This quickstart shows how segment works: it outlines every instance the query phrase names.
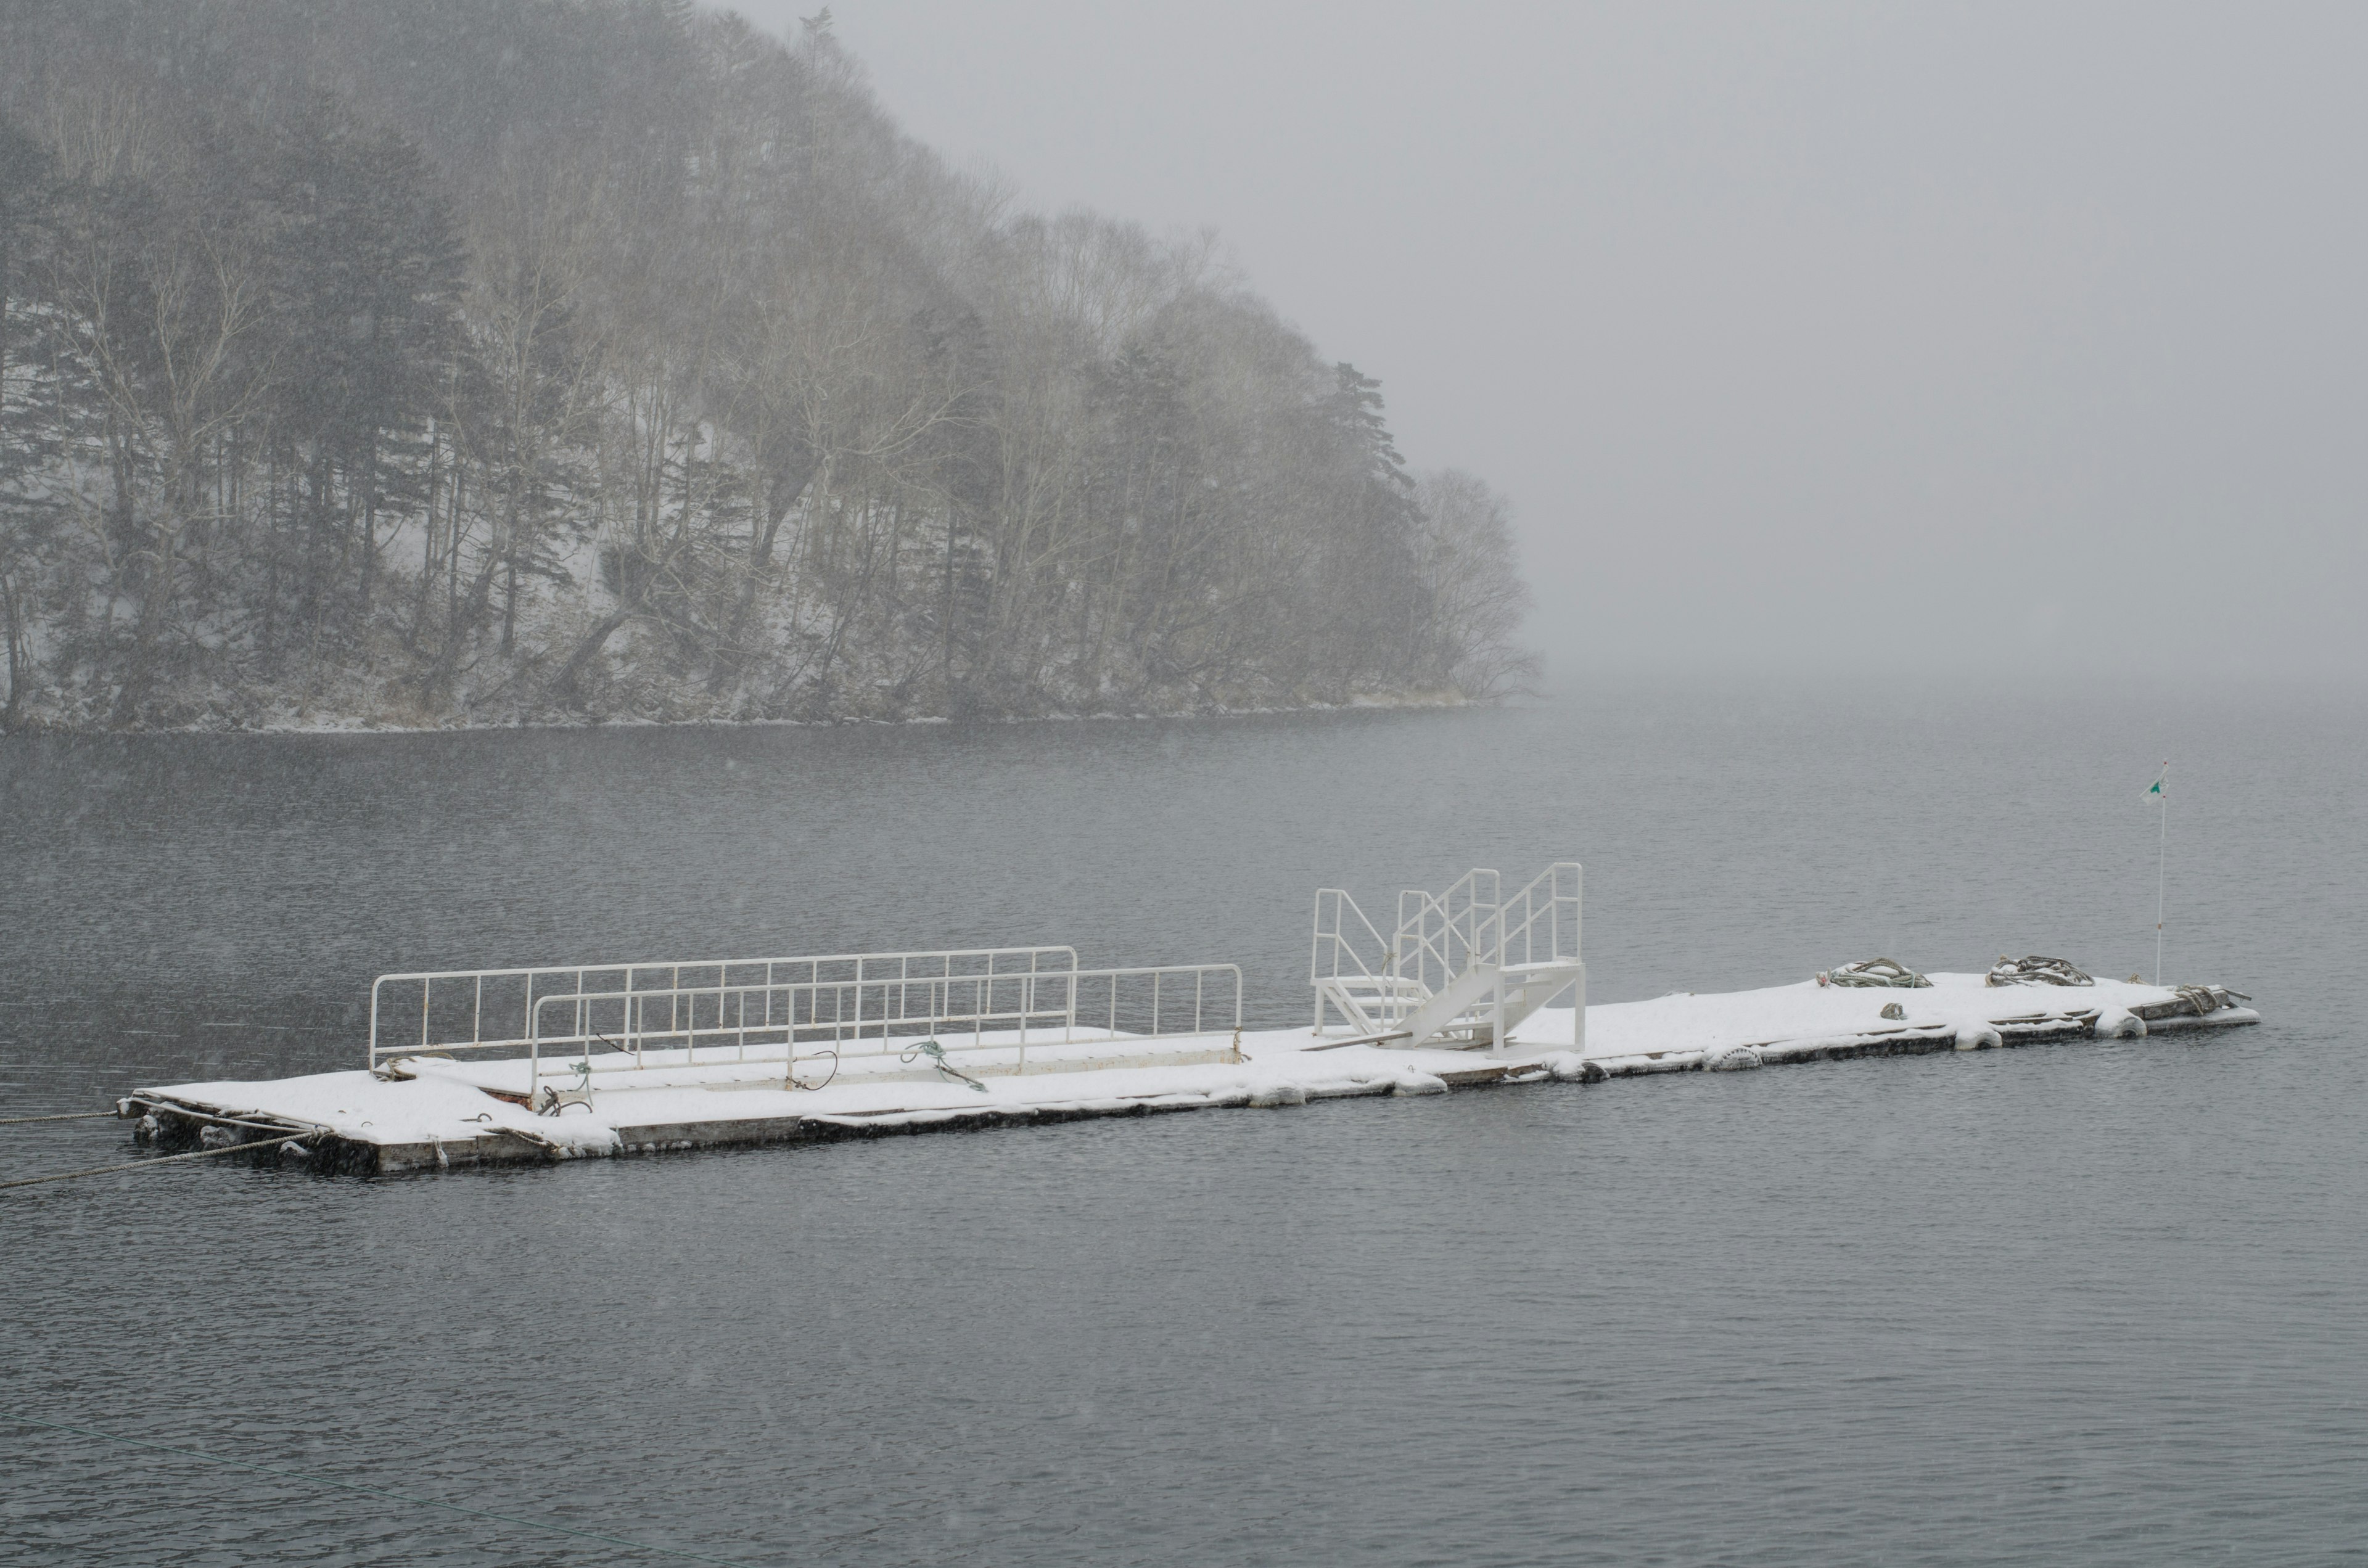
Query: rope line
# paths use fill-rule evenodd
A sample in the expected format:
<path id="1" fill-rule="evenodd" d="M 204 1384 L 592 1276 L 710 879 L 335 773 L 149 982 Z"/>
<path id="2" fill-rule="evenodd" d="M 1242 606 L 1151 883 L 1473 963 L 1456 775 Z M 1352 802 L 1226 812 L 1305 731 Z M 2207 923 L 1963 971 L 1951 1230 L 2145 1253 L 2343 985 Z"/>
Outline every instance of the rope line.
<path id="1" fill-rule="evenodd" d="M 2093 985 L 2093 978 L 2064 959 L 2036 955 L 2012 960 L 2003 956 L 1986 975 L 1986 983 L 1993 988 L 2020 983 L 2023 984 L 2043 983 L 2059 986 L 2082 987 Z"/>
<path id="2" fill-rule="evenodd" d="M 1877 958 L 1838 966 L 1830 971 L 1819 972 L 1815 978 L 1819 985 L 1845 988 L 1930 988 L 1930 983 L 1927 977 L 1887 957 Z"/>
<path id="3" fill-rule="evenodd" d="M 250 1119 L 254 1115 L 273 1114 L 256 1111 L 236 1113 L 221 1113 L 202 1110 L 166 1099 L 154 1099 L 132 1096 L 127 1097 L 128 1103 L 147 1107 L 151 1115 L 161 1110 L 181 1119 L 202 1121 L 211 1124 L 240 1127 L 274 1133 L 286 1132 L 290 1124 L 302 1119 L 281 1115 L 270 1122 Z M 333 1131 L 327 1124 L 313 1123 L 312 1131 L 325 1133 Z"/>
<path id="4" fill-rule="evenodd" d="M 164 1452 L 256 1473 L 296 1479 L 323 1486 L 393 1500 L 409 1505 L 440 1509 L 470 1517 L 492 1520 L 673 1558 L 721 1564 L 725 1568 L 753 1568 L 745 1562 L 596 1532 L 575 1529 L 541 1521 L 461 1506 L 292 1469 L 245 1461 L 90 1428 L 46 1421 L 0 1410 L 0 1420 Z"/>
<path id="5" fill-rule="evenodd" d="M 988 1085 L 951 1064 L 947 1060 L 942 1046 L 934 1039 L 919 1040 L 914 1048 L 900 1054 L 900 1062 L 908 1065 L 924 1055 L 931 1060 L 938 1073 L 949 1081 L 959 1081 L 982 1093 L 989 1093 Z"/>
<path id="6" fill-rule="evenodd" d="M 115 1117 L 118 1113 L 111 1111 L 59 1114 L 0 1119 L 0 1126 L 62 1121 Z"/>
<path id="7" fill-rule="evenodd" d="M 835 1079 L 840 1065 L 840 1053 L 836 1049 L 825 1048 L 815 1054 L 827 1054 L 831 1060 L 831 1069 L 820 1083 L 810 1085 L 800 1083 L 794 1076 L 795 1059 L 793 1043 L 789 1048 L 789 1062 L 785 1076 L 786 1087 L 795 1090 L 817 1091 L 826 1086 Z"/>
<path id="8" fill-rule="evenodd" d="M 144 1169 L 170 1163 L 208 1157 L 246 1150 L 250 1151 L 274 1147 L 314 1137 L 316 1133 L 309 1131 L 282 1138 L 232 1144 L 177 1154 L 161 1156 L 119 1165 L 0 1182 L 1 1190 L 108 1174 Z"/>

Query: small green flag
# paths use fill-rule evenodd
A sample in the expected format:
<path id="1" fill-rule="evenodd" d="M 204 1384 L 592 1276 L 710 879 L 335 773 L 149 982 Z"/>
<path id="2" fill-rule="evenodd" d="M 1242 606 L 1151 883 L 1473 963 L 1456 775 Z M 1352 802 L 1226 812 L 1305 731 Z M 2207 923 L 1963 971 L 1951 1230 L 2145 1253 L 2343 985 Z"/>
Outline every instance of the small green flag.
<path id="1" fill-rule="evenodd" d="M 2145 793 L 2144 798 L 2151 803 L 2167 800 L 2166 783 L 2167 779 L 2167 763 L 2164 770 Z"/>

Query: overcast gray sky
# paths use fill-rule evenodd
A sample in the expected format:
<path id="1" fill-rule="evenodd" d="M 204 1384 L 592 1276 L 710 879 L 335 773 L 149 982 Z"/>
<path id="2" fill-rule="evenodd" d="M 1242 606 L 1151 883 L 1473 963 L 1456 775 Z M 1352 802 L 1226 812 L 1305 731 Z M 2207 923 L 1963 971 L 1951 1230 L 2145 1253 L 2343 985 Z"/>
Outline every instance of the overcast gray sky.
<path id="1" fill-rule="evenodd" d="M 2363 192 L 2368 192 L 2368 6 L 1407 5 L 1369 0 L 1117 6 L 1077 0 L 840 0 L 837 26 L 903 124 L 957 163 L 991 165 L 1035 208 L 1086 204 L 1165 230 L 1214 226 L 1253 284 L 1331 355 L 1380 377 L 1410 460 L 1474 468 L 1515 499 L 1541 610 L 1533 635 L 1563 669 L 1634 664 L 2087 672 L 2142 668 L 2360 679 L 2368 664 L 2363 615 Z M 739 6 L 779 29 L 816 0 Z"/>

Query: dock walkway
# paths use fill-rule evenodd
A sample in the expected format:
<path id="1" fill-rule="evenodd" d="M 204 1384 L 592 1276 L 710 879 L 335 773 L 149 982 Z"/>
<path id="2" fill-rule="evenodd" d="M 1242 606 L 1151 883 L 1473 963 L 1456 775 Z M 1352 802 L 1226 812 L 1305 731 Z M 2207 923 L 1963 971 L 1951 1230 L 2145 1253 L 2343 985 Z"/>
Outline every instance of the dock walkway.
<path id="1" fill-rule="evenodd" d="M 2161 987 L 2101 980 L 2081 987 L 1987 983 L 1982 974 L 1934 974 L 1918 989 L 1827 989 L 1814 983 L 1586 1007 L 1583 1030 L 1571 1007 L 1532 1009 L 1501 1045 L 1378 1043 L 1344 1027 L 1131 1036 L 1116 1031 L 1089 1041 L 1031 1043 L 1021 1064 L 1018 1043 L 981 1035 L 956 1058 L 931 1057 L 916 1035 L 875 1037 L 867 1054 L 819 1065 L 813 1057 L 753 1061 L 728 1046 L 579 1055 L 561 1062 L 449 1060 L 429 1052 L 358 1070 L 271 1081 L 176 1084 L 139 1088 L 119 1106 L 159 1143 L 258 1142 L 312 1130 L 315 1138 L 279 1145 L 269 1158 L 378 1175 L 734 1145 L 827 1140 L 1227 1108 L 1273 1108 L 1360 1095 L 1437 1094 L 1480 1085 L 1600 1082 L 1608 1078 L 1942 1051 L 1970 1051 L 2255 1024 L 2260 1016 L 2221 987 Z M 547 1085 L 542 1111 L 524 1101 Z"/>

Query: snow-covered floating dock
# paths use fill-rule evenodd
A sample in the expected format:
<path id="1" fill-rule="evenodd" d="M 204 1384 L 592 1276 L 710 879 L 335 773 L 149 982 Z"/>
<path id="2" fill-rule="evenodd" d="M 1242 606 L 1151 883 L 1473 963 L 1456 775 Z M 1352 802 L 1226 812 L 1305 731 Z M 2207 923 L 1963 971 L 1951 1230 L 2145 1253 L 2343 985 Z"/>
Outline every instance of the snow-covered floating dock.
<path id="1" fill-rule="evenodd" d="M 2224 987 L 2121 983 L 2031 961 L 1976 975 L 1850 967 L 1792 985 L 1588 1007 L 1579 947 L 1579 867 L 1563 862 L 1508 897 L 1492 871 L 1473 871 L 1444 894 L 1402 893 L 1395 931 L 1386 940 L 1338 889 L 1317 894 L 1311 966 L 1314 1028 L 1246 1029 L 1239 970 L 1231 964 L 1087 971 L 1065 946 L 387 975 L 374 983 L 365 1067 L 275 1081 L 179 1084 L 138 1089 L 118 1106 L 153 1142 L 273 1145 L 277 1157 L 322 1168 L 379 1173 L 1067 1120 L 1525 1083 L 1590 1083 L 1621 1076 L 2022 1044 L 2258 1023 L 2259 1015 Z"/>

